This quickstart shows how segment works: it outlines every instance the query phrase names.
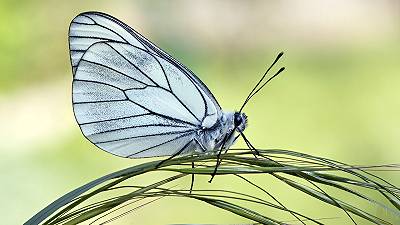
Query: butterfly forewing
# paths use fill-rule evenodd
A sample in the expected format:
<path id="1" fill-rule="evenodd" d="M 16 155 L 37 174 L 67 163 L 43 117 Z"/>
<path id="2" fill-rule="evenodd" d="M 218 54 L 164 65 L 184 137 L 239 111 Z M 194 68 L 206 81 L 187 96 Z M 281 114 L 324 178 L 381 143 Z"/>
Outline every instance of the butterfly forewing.
<path id="1" fill-rule="evenodd" d="M 193 141 L 199 126 L 213 126 L 221 112 L 218 104 L 207 88 L 193 73 L 176 60 L 123 23 L 109 15 L 93 12 L 80 14 L 72 22 L 70 28 L 70 51 L 74 77 L 73 86 L 73 102 L 75 117 L 84 135 L 93 143 L 104 150 L 119 156 L 136 158 L 141 157 L 172 155 Z"/>

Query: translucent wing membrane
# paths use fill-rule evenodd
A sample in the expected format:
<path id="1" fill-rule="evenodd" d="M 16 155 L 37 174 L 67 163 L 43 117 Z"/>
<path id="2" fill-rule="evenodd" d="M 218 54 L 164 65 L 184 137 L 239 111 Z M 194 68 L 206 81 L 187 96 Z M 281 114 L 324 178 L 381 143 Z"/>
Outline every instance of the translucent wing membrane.
<path id="1" fill-rule="evenodd" d="M 119 156 L 132 158 L 171 155 L 179 151 L 193 141 L 197 130 L 202 126 L 210 127 L 214 124 L 221 113 L 219 105 L 207 88 L 191 71 L 129 27 L 109 15 L 93 12 L 80 14 L 72 22 L 70 28 L 70 51 L 74 77 L 73 86 L 73 102 L 75 117 L 84 135 L 93 143 L 104 150 Z"/>

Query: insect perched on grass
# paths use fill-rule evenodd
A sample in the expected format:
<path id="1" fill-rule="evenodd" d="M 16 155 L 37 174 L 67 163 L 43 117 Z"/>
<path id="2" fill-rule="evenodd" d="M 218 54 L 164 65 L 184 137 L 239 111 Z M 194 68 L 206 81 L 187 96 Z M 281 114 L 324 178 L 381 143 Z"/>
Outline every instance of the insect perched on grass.
<path id="1" fill-rule="evenodd" d="M 262 83 L 267 73 L 283 54 L 281 52 L 264 75 L 250 93 L 238 112 L 224 112 L 213 95 L 202 81 L 190 70 L 171 56 L 124 23 L 109 15 L 97 12 L 87 12 L 78 15 L 71 23 L 69 33 L 70 54 L 73 73 L 73 108 L 76 119 L 84 136 L 91 142 L 101 149 L 118 156 L 130 158 L 136 158 L 162 156 L 170 156 L 169 159 L 182 154 L 210 152 L 219 154 L 230 147 L 241 134 L 245 139 L 244 132 L 247 122 L 247 117 L 242 111 L 247 102 L 273 78 L 285 68 L 282 68 L 266 82 Z"/>

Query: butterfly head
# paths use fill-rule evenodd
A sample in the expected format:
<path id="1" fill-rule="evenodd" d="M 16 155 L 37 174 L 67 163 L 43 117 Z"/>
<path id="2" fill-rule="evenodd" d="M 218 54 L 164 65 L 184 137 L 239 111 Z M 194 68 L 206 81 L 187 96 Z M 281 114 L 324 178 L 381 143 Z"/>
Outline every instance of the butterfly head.
<path id="1" fill-rule="evenodd" d="M 247 125 L 247 115 L 246 117 L 245 113 L 235 112 L 233 115 L 233 122 L 234 126 L 238 131 L 243 132 Z"/>

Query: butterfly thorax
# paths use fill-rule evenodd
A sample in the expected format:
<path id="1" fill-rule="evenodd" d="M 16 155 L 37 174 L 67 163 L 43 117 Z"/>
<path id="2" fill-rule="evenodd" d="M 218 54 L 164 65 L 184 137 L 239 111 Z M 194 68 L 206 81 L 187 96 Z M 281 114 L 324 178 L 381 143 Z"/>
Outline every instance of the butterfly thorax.
<path id="1" fill-rule="evenodd" d="M 222 148 L 227 149 L 232 145 L 233 145 L 239 132 L 243 132 L 246 127 L 247 123 L 247 117 L 244 113 L 232 112 L 222 112 L 221 116 L 218 119 L 214 125 L 208 128 L 204 127 L 199 130 L 196 137 L 199 146 L 197 147 L 196 151 L 207 152 L 216 151 Z"/>

